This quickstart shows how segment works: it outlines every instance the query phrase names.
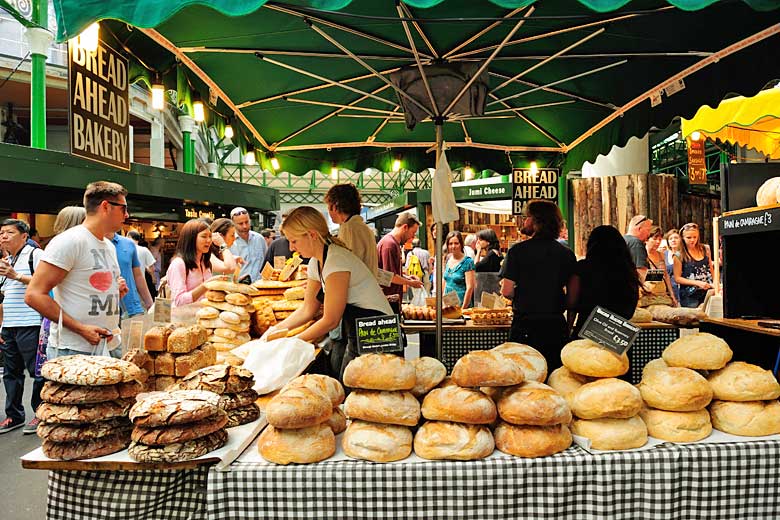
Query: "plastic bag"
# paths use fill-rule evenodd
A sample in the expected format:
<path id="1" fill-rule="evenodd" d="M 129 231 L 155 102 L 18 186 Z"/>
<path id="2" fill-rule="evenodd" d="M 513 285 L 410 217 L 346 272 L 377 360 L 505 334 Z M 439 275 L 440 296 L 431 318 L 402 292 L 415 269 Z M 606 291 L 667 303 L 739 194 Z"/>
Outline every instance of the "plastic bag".
<path id="1" fill-rule="evenodd" d="M 243 366 L 254 374 L 255 383 L 253 389 L 262 395 L 281 388 L 288 382 L 302 373 L 314 360 L 314 345 L 296 338 L 282 338 L 268 342 L 256 340 L 247 343 L 231 351 L 235 355 L 245 358 Z"/>
<path id="2" fill-rule="evenodd" d="M 424 288 L 411 288 L 412 296 L 410 304 L 415 306 L 426 307 L 426 292 Z"/>

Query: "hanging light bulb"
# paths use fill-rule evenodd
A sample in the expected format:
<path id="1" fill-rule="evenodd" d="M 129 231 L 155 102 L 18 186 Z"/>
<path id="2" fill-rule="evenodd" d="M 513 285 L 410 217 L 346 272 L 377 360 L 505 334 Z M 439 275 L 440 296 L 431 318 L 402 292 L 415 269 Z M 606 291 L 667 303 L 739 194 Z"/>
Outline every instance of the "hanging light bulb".
<path id="1" fill-rule="evenodd" d="M 464 172 L 464 176 L 466 180 L 470 180 L 473 179 L 474 175 L 474 171 L 470 165 L 470 163 L 466 163 L 466 165 L 463 172 Z"/>
<path id="2" fill-rule="evenodd" d="M 537 175 L 538 171 L 538 166 L 536 161 L 532 161 L 530 164 L 530 173 L 535 176 Z"/>
<path id="3" fill-rule="evenodd" d="M 273 152 L 268 152 L 267 156 L 270 161 L 273 170 L 279 170 L 280 166 L 280 164 L 278 160 Z"/>
<path id="4" fill-rule="evenodd" d="M 165 101 L 164 92 L 165 94 L 164 86 L 161 81 L 159 74 L 156 74 L 154 83 L 151 86 L 151 98 L 152 108 L 156 110 L 163 110 L 165 106 Z"/>
<path id="5" fill-rule="evenodd" d="M 694 141 L 699 141 L 701 137 L 701 133 L 698 131 L 693 131 L 691 135 L 691 140 Z"/>
<path id="6" fill-rule="evenodd" d="M 229 122 L 225 127 L 224 133 L 224 137 L 227 139 L 231 139 L 234 137 L 234 133 L 232 125 Z"/>
<path id="7" fill-rule="evenodd" d="M 193 100 L 192 104 L 193 108 L 193 117 L 195 121 L 200 123 L 205 121 L 205 110 L 204 105 L 201 99 L 199 94 L 197 92 L 193 94 Z"/>
<path id="8" fill-rule="evenodd" d="M 400 171 L 401 167 L 401 161 L 399 158 L 395 158 L 392 164 L 392 170 L 393 172 L 397 172 Z"/>
<path id="9" fill-rule="evenodd" d="M 250 144 L 247 147 L 247 151 L 244 157 L 244 164 L 248 166 L 253 166 L 256 162 L 254 145 Z"/>
<path id="10" fill-rule="evenodd" d="M 334 180 L 338 180 L 339 170 L 339 169 L 335 162 L 332 164 L 331 173 L 331 179 Z"/>
<path id="11" fill-rule="evenodd" d="M 88 27 L 80 34 L 75 39 L 74 44 L 89 52 L 93 53 L 96 52 L 99 44 L 99 23 L 95 22 Z"/>

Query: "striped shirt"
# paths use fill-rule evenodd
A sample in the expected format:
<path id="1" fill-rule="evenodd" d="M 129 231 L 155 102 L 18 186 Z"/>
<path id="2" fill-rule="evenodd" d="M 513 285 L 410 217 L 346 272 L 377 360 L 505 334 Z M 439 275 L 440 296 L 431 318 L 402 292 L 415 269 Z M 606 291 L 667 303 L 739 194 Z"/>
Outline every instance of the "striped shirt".
<path id="1" fill-rule="evenodd" d="M 21 282 L 8 278 L 2 287 L 5 297 L 3 301 L 3 327 L 16 327 L 41 326 L 41 315 L 25 304 L 24 299 L 27 286 Z M 31 276 L 29 264 L 29 256 L 33 254 L 33 267 L 37 267 L 42 255 L 42 249 L 24 245 L 18 256 L 9 262 L 17 273 L 22 275 Z"/>

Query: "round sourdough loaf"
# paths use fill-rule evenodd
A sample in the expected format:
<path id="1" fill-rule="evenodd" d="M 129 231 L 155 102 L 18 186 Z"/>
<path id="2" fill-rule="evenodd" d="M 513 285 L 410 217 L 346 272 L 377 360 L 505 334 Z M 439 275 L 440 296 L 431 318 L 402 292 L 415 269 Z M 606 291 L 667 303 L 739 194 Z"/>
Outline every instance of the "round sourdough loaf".
<path id="1" fill-rule="evenodd" d="M 547 362 L 543 355 L 537 350 L 527 345 L 513 342 L 508 342 L 497 346 L 493 350 L 503 354 L 516 363 L 524 374 L 524 381 L 531 381 L 544 382 L 547 376 Z"/>
<path id="2" fill-rule="evenodd" d="M 255 403 L 258 397 L 257 392 L 251 389 L 241 392 L 224 394 L 220 395 L 219 402 L 219 407 L 224 410 L 228 411 L 244 407 Z"/>
<path id="3" fill-rule="evenodd" d="M 663 360 L 671 367 L 682 367 L 701 370 L 717 370 L 722 368 L 732 359 L 733 353 L 726 342 L 722 339 L 709 333 L 696 333 L 683 336 L 669 345 L 662 354 Z"/>
<path id="4" fill-rule="evenodd" d="M 446 376 L 446 367 L 437 359 L 430 357 L 421 357 L 411 361 L 415 369 L 416 378 L 416 382 L 412 392 L 416 397 L 421 397 L 437 386 Z"/>
<path id="5" fill-rule="evenodd" d="M 228 393 L 232 394 L 239 393 L 250 390 L 254 383 L 254 377 L 252 372 L 240 366 L 233 366 L 226 364 L 220 364 L 203 368 L 190 373 L 177 383 L 176 389 L 205 390 L 219 394 L 224 394 Z"/>
<path id="6" fill-rule="evenodd" d="M 422 415 L 429 420 L 448 421 L 471 424 L 490 424 L 495 421 L 497 415 L 496 406 L 492 399 L 478 390 L 452 386 L 435 389 L 426 395 L 422 404 Z"/>
<path id="7" fill-rule="evenodd" d="M 572 444 L 572 435 L 567 425 L 563 424 L 551 426 L 526 426 L 514 425 L 504 422 L 500 422 L 494 431 L 495 442 L 496 448 L 505 453 L 526 458 L 531 458 L 551 455 L 567 449 Z"/>
<path id="8" fill-rule="evenodd" d="M 131 437 L 133 441 L 147 445 L 163 445 L 184 442 L 206 436 L 225 427 L 228 420 L 227 413 L 221 410 L 218 414 L 197 422 L 179 425 L 152 427 L 135 426 L 132 431 Z"/>
<path id="9" fill-rule="evenodd" d="M 416 426 L 420 417 L 420 403 L 411 392 L 364 390 L 355 390 L 347 397 L 344 407 L 345 414 L 351 419 L 357 419 L 376 423 L 409 426 Z"/>
<path id="10" fill-rule="evenodd" d="M 319 374 L 306 374 L 295 378 L 288 383 L 282 391 L 286 389 L 298 387 L 304 387 L 316 390 L 325 395 L 331 400 L 332 407 L 336 407 L 344 402 L 345 396 L 344 388 L 339 381 L 331 377 Z"/>
<path id="11" fill-rule="evenodd" d="M 212 392 L 200 390 L 178 390 L 170 392 L 162 392 L 150 394 L 130 408 L 129 416 L 136 426 L 165 426 L 175 424 L 182 424 L 200 421 L 220 413 L 219 402 L 219 396 Z"/>
<path id="12" fill-rule="evenodd" d="M 510 386 L 518 384 L 524 381 L 524 374 L 520 367 L 507 356 L 494 350 L 486 351 L 472 351 L 460 358 L 453 368 L 451 376 L 454 382 L 460 387 L 477 387 Z"/>
<path id="13" fill-rule="evenodd" d="M 712 426 L 709 413 L 706 409 L 688 412 L 673 412 L 648 408 L 644 408 L 639 414 L 645 423 L 650 436 L 660 439 L 673 442 L 694 442 L 708 437 L 712 430 Z"/>
<path id="14" fill-rule="evenodd" d="M 345 454 L 351 457 L 376 462 L 387 462 L 405 459 L 412 453 L 412 434 L 409 428 L 403 426 L 371 423 L 357 420 L 359 421 L 352 421 L 346 429 L 342 441 L 342 447 Z"/>
<path id="15" fill-rule="evenodd" d="M 72 442 L 54 442 L 50 440 L 44 440 L 42 443 L 42 451 L 49 459 L 67 460 L 91 459 L 120 451 L 127 447 L 130 442 L 130 434 L 129 429 L 118 433 L 97 438 Z"/>
<path id="16" fill-rule="evenodd" d="M 326 423 L 332 430 L 335 436 L 339 434 L 346 430 L 347 424 L 347 419 L 345 414 L 340 407 L 334 407 L 333 411 L 331 416 Z"/>
<path id="17" fill-rule="evenodd" d="M 171 444 L 156 446 L 151 446 L 135 442 L 131 443 L 128 452 L 131 458 L 139 462 L 158 463 L 166 462 L 170 463 L 191 460 L 200 457 L 225 445 L 228 435 L 224 429 L 220 429 L 206 436 L 184 442 L 179 442 Z"/>
<path id="18" fill-rule="evenodd" d="M 251 404 L 238 408 L 227 411 L 227 422 L 226 427 L 231 428 L 252 422 L 258 419 L 260 415 L 260 409 L 256 404 L 252 403 Z"/>
<path id="19" fill-rule="evenodd" d="M 718 400 L 735 401 L 753 401 L 777 399 L 780 395 L 780 385 L 772 372 L 755 365 L 743 362 L 731 362 L 721 369 L 710 373 L 707 378 L 713 390 L 713 398 Z"/>
<path id="20" fill-rule="evenodd" d="M 619 356 L 596 343 L 586 339 L 579 339 L 569 343 L 561 350 L 561 358 L 563 365 L 571 371 L 578 374 L 595 377 L 615 377 L 625 374 L 629 367 L 629 360 L 625 353 Z"/>
<path id="21" fill-rule="evenodd" d="M 319 391 L 304 387 L 295 387 L 279 393 L 268 402 L 265 411 L 268 422 L 275 427 L 287 429 L 294 428 L 304 428 L 320 424 L 328 420 L 332 413 L 332 407 L 330 399 L 324 394 Z"/>
<path id="22" fill-rule="evenodd" d="M 771 435 L 780 433 L 780 401 L 768 401 L 735 402 L 723 401 L 713 401 L 709 408 L 714 428 L 727 433 L 744 436 L 760 436 Z"/>
<path id="23" fill-rule="evenodd" d="M 591 448 L 601 450 L 622 450 L 642 447 L 646 444 L 648 434 L 646 426 L 638 415 L 627 419 L 601 419 L 589 420 L 575 419 L 572 424 L 571 430 L 574 435 L 585 437 L 591 441 Z"/>
<path id="24" fill-rule="evenodd" d="M 97 385 L 110 385 L 137 380 L 141 377 L 140 368 L 128 361 L 101 356 L 73 355 L 71 356 L 64 356 L 45 362 L 41 369 L 41 376 L 48 380 L 66 384 L 90 386 Z"/>
<path id="25" fill-rule="evenodd" d="M 548 378 L 547 384 L 552 388 L 559 392 L 567 401 L 571 408 L 571 398 L 574 392 L 583 385 L 594 380 L 592 377 L 586 376 L 572 372 L 564 366 L 562 366 L 553 371 Z"/>
<path id="26" fill-rule="evenodd" d="M 47 381 L 41 391 L 41 399 L 46 402 L 60 404 L 74 404 L 78 405 L 91 404 L 122 399 L 135 398 L 143 388 L 141 383 L 134 381 L 112 385 L 93 386 L 73 385 Z"/>
<path id="27" fill-rule="evenodd" d="M 625 381 L 613 378 L 606 378 L 587 383 L 575 391 L 572 397 L 572 411 L 579 419 L 604 419 L 609 418 L 622 419 L 636 416 L 642 407 L 642 397 L 638 389 Z"/>
<path id="28" fill-rule="evenodd" d="M 83 424 L 63 424 L 40 422 L 37 428 L 37 434 L 40 439 L 58 443 L 84 441 L 119 434 L 129 434 L 132 429 L 132 423 L 125 417 Z"/>
<path id="29" fill-rule="evenodd" d="M 258 441 L 258 449 L 263 458 L 273 463 L 285 465 L 292 463 L 306 464 L 322 461 L 332 456 L 336 450 L 336 441 L 332 430 L 326 423 L 314 426 L 298 429 L 278 429 L 270 425 L 263 430 Z"/>
<path id="30" fill-rule="evenodd" d="M 711 402 L 713 394 L 712 388 L 706 379 L 694 370 L 678 367 L 667 367 L 646 372 L 638 387 L 644 400 L 649 407 L 670 411 L 694 411 L 703 409 Z"/>
<path id="31" fill-rule="evenodd" d="M 122 399 L 118 400 L 84 405 L 70 405 L 46 403 L 46 402 L 41 403 L 36 410 L 36 416 L 42 421 L 50 423 L 65 424 L 82 424 L 122 417 L 126 417 L 133 404 L 133 399 Z"/>
<path id="32" fill-rule="evenodd" d="M 499 414 L 503 420 L 511 424 L 520 425 L 550 426 L 560 424 L 568 424 L 572 418 L 571 410 L 564 397 L 558 392 L 549 386 L 535 381 L 531 381 L 505 390 L 500 397 L 497 404 Z"/>
<path id="33" fill-rule="evenodd" d="M 665 369 L 669 367 L 663 359 L 664 358 L 658 358 L 650 361 L 643 367 L 642 374 L 643 379 L 647 373 L 652 371 L 660 369 Z"/>
<path id="34" fill-rule="evenodd" d="M 414 450 L 417 455 L 423 458 L 433 460 L 443 459 L 450 460 L 475 460 L 484 458 L 490 455 L 494 450 L 495 445 L 492 433 L 486 426 L 461 424 L 450 422 L 428 421 L 420 427 L 414 437 Z"/>
<path id="35" fill-rule="evenodd" d="M 416 378 L 415 369 L 411 362 L 408 362 L 402 357 L 391 354 L 366 354 L 353 359 L 346 367 L 343 376 L 344 385 L 348 387 L 372 390 L 386 390 L 390 391 L 409 390 L 415 387 Z"/>

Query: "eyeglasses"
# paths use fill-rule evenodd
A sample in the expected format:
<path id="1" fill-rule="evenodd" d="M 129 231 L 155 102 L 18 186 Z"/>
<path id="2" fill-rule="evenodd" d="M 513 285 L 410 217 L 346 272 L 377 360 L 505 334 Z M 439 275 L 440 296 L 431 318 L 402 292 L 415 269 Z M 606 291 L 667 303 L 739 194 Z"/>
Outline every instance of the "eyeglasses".
<path id="1" fill-rule="evenodd" d="M 124 211 L 127 211 L 128 205 L 110 201 L 106 200 L 105 202 L 115 207 L 118 207 L 123 208 Z"/>

